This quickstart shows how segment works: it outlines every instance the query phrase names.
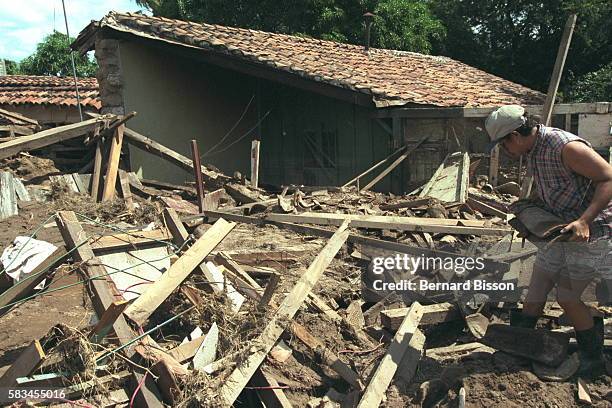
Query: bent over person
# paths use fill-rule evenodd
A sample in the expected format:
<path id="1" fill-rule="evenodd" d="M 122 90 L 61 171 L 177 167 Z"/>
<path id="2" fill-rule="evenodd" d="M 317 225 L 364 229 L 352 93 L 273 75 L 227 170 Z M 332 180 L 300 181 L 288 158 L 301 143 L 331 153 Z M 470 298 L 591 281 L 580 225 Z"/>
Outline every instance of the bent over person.
<path id="1" fill-rule="evenodd" d="M 589 142 L 571 133 L 537 123 L 522 107 L 515 105 L 506 105 L 492 112 L 486 120 L 485 127 L 493 143 L 498 145 L 514 160 L 526 154 L 528 174 L 532 175 L 543 208 L 568 223 L 560 232 L 570 235 L 565 242 L 557 242 L 540 249 L 537 254 L 531 279 L 522 312 L 514 311 L 511 315 L 511 325 L 523 327 L 534 328 L 543 310 L 549 292 L 556 286 L 558 302 L 564 310 L 575 329 L 580 361 L 579 375 L 593 377 L 603 373 L 605 366 L 603 355 L 603 318 L 593 318 L 588 307 L 581 300 L 583 292 L 594 278 L 612 279 L 612 166 L 593 150 Z"/>

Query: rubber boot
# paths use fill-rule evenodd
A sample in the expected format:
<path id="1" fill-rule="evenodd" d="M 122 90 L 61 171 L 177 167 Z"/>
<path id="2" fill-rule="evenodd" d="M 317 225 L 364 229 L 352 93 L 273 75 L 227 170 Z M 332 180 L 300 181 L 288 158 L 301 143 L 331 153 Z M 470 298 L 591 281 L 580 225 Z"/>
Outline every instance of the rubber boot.
<path id="1" fill-rule="evenodd" d="M 605 369 L 605 361 L 603 357 L 603 333 L 600 334 L 601 329 L 603 329 L 603 323 L 600 330 L 596 323 L 591 329 L 583 330 L 575 330 L 578 348 L 580 363 L 580 367 L 577 374 L 579 377 L 588 378 L 596 378 L 603 374 Z"/>
<path id="2" fill-rule="evenodd" d="M 510 325 L 516 327 L 535 329 L 539 317 L 535 316 L 526 315 L 521 311 L 517 309 L 510 310 Z"/>

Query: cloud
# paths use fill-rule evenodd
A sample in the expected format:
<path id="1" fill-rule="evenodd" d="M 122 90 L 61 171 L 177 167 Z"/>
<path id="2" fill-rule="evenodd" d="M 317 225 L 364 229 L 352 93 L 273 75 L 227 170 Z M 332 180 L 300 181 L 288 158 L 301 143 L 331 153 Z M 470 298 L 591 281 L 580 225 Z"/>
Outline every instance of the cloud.
<path id="1" fill-rule="evenodd" d="M 65 33 L 65 26 L 61 0 L 0 0 L 0 58 L 18 61 L 26 57 L 34 52 L 38 43 L 55 29 Z M 132 0 L 65 0 L 70 35 L 74 37 L 92 20 L 97 20 L 101 18 L 111 10 L 120 11 L 137 11 L 143 9 Z"/>

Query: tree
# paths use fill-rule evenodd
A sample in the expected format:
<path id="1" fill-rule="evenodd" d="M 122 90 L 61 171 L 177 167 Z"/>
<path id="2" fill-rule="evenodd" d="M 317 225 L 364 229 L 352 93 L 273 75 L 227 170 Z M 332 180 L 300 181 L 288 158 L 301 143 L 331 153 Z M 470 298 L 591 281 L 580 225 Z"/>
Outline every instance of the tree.
<path id="1" fill-rule="evenodd" d="M 69 39 L 65 34 L 55 31 L 46 37 L 37 46 L 35 53 L 25 58 L 19 65 L 19 70 L 22 74 L 31 75 L 40 75 L 71 76 L 73 73 L 72 69 L 69 44 L 75 39 Z M 95 76 L 97 68 L 97 64 L 85 55 L 82 56 L 75 54 L 75 62 L 76 72 L 78 77 L 88 77 Z"/>
<path id="2" fill-rule="evenodd" d="M 596 71 L 591 72 L 576 79 L 570 83 L 564 95 L 564 100 L 575 102 L 587 102 L 612 101 L 612 63 L 610 63 Z"/>
<path id="3" fill-rule="evenodd" d="M 14 75 L 19 74 L 19 68 L 18 64 L 14 61 L 6 59 L 4 59 L 5 66 L 7 75 Z"/>
<path id="4" fill-rule="evenodd" d="M 610 39 L 612 35 L 612 3 L 608 0 L 431 0 L 433 14 L 442 21 L 447 30 L 446 40 L 434 43 L 434 52 L 444 54 L 503 77 L 546 92 L 555 60 L 559 43 L 567 17 L 573 12 L 578 12 L 578 18 L 566 64 L 561 87 L 567 87 L 569 78 L 580 76 L 597 69 L 608 63 L 612 54 Z"/>
<path id="5" fill-rule="evenodd" d="M 429 53 L 432 47 L 432 40 L 441 41 L 445 33 L 444 27 L 438 19 L 433 16 L 426 1 L 417 0 L 290 0 L 280 3 L 275 0 L 135 0 L 139 4 L 149 8 L 157 16 L 217 24 L 312 37 L 356 44 L 364 44 L 364 23 L 363 14 L 368 11 L 376 14 L 372 27 L 371 46 Z"/>

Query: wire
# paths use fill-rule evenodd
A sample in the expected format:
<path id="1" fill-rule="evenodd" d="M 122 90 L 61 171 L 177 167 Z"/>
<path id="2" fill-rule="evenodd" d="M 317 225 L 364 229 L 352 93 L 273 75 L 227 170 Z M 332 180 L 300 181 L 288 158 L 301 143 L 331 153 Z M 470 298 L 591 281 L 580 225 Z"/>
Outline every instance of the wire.
<path id="1" fill-rule="evenodd" d="M 211 154 L 235 129 L 242 120 L 243 119 L 251 104 L 255 96 L 255 94 L 253 94 L 251 98 L 239 119 L 238 120 L 232 127 L 221 139 L 221 140 L 207 151 L 203 153 L 200 157 L 201 158 L 202 158 L 206 155 Z"/>
<path id="2" fill-rule="evenodd" d="M 83 115 L 81 105 L 79 92 L 77 78 L 75 63 L 74 58 L 74 52 L 70 48 L 70 36 L 69 31 L 66 11 L 65 4 L 64 0 L 62 0 L 62 4 L 65 23 L 66 28 L 66 32 L 68 44 L 68 48 L 70 53 L 72 66 L 73 75 L 77 102 L 78 112 L 79 110 L 80 121 L 83 121 Z"/>
<path id="3" fill-rule="evenodd" d="M 236 140 L 235 141 L 231 143 L 223 149 L 208 155 L 203 155 L 209 157 L 223 152 L 227 150 L 234 145 L 239 142 L 246 137 L 257 127 L 258 127 L 269 114 L 272 110 L 268 110 L 262 118 L 255 123 L 256 124 Z"/>

